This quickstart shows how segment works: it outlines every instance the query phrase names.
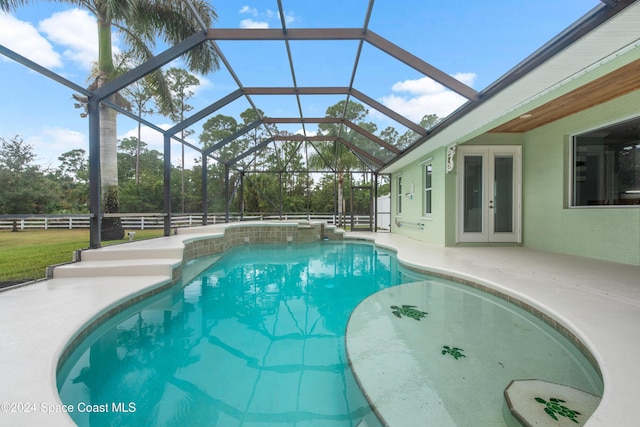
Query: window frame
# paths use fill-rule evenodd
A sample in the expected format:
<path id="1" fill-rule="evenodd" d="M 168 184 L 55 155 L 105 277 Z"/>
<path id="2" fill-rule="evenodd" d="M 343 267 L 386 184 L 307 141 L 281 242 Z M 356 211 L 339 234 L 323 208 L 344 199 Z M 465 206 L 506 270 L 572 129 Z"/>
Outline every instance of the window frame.
<path id="1" fill-rule="evenodd" d="M 599 177 L 595 185 L 602 188 L 598 189 L 599 196 L 604 197 L 605 203 L 595 203 L 591 204 L 587 201 L 582 201 L 579 205 L 578 184 L 578 167 L 589 165 L 578 165 L 579 158 L 578 148 L 579 138 L 586 138 L 591 134 L 598 132 L 604 132 L 629 125 L 640 127 L 640 116 L 634 116 L 615 121 L 571 135 L 569 139 L 569 171 L 568 175 L 569 185 L 569 191 L 567 195 L 567 206 L 572 209 L 576 209 L 639 208 L 640 204 L 628 203 L 630 204 L 619 203 L 620 199 L 616 199 L 617 203 L 606 203 L 611 197 L 611 190 L 606 189 L 612 185 L 606 181 L 611 176 L 608 167 L 613 167 L 614 170 L 618 168 L 619 164 L 618 160 L 613 151 L 607 151 L 603 149 L 599 165 L 605 169 L 598 171 Z M 635 145 L 640 145 L 640 134 Z M 629 141 L 630 145 L 635 141 Z"/>
<path id="2" fill-rule="evenodd" d="M 396 178 L 396 193 L 397 191 L 396 200 L 396 215 L 402 215 L 402 174 L 398 174 L 395 178 Z"/>
<path id="3" fill-rule="evenodd" d="M 433 213 L 433 164 L 431 158 L 422 164 L 423 168 L 423 194 L 422 213 L 423 217 L 431 217 Z"/>

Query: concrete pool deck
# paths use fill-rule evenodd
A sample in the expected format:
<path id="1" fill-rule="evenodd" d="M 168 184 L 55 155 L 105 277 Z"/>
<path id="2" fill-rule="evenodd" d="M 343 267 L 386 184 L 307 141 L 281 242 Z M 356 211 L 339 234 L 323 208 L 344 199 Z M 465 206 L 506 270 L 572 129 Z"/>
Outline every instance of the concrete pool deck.
<path id="1" fill-rule="evenodd" d="M 585 426 L 622 426 L 635 424 L 635 409 L 640 381 L 640 329 L 640 267 L 533 250 L 519 247 L 438 247 L 393 233 L 345 233 L 345 239 L 366 239 L 396 251 L 401 262 L 409 266 L 483 285 L 519 299 L 551 317 L 583 342 L 598 362 L 604 381 L 604 394 L 601 404 Z M 83 253 L 84 260 L 51 279 L 0 292 L 0 364 L 0 426 L 74 425 L 70 418 L 63 411 L 57 392 L 55 376 L 59 358 L 68 343 L 98 315 L 140 294 L 171 282 L 173 267 L 182 263 L 185 241 L 224 233 L 225 224 L 185 230 L 174 236 L 104 247 L 102 261 L 93 261 Z"/>

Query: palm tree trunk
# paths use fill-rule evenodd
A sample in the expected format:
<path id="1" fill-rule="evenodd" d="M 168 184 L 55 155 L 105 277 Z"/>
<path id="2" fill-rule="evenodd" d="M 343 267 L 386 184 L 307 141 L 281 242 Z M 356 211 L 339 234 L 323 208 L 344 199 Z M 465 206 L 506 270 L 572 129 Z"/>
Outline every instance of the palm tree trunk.
<path id="1" fill-rule="evenodd" d="M 140 153 L 141 131 L 141 124 L 139 121 L 138 124 L 137 138 L 136 147 L 136 153 L 135 176 L 135 182 L 137 187 L 139 187 L 140 183 Z M 138 115 L 141 117 L 142 113 L 140 108 Z"/>
<path id="2" fill-rule="evenodd" d="M 185 154 L 185 150 L 184 143 L 181 143 L 181 150 L 182 148 L 181 157 L 181 213 L 185 214 L 185 175 L 184 171 L 185 167 L 185 160 L 184 158 Z M 181 133 L 181 139 L 184 140 L 184 130 Z"/>
<path id="3" fill-rule="evenodd" d="M 343 200 L 344 198 L 343 191 L 344 175 L 341 173 L 339 173 L 338 176 L 338 226 L 344 226 L 344 204 Z"/>
<path id="4" fill-rule="evenodd" d="M 100 111 L 100 139 L 101 143 L 100 147 L 101 165 L 101 187 L 103 194 L 107 193 L 111 187 L 118 187 L 117 151 L 117 136 L 116 111 L 107 106 L 101 106 Z"/>
<path id="5" fill-rule="evenodd" d="M 114 213 L 119 212 L 118 190 L 117 145 L 117 114 L 115 110 L 105 106 L 100 106 L 100 169 L 102 198 L 104 213 Z M 99 55 L 98 62 L 98 73 L 96 85 L 98 88 L 104 85 L 112 78 L 114 70 L 111 45 L 111 21 L 98 16 Z M 125 235 L 120 218 L 112 217 L 107 217 L 102 219 L 101 230 L 101 240 L 121 240 Z"/>

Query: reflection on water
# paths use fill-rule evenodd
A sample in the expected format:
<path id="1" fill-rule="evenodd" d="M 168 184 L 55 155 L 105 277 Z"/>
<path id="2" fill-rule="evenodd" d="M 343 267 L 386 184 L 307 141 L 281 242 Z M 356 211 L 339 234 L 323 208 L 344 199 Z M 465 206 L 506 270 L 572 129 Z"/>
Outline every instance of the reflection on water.
<path id="1" fill-rule="evenodd" d="M 429 314 L 419 321 L 407 317 L 410 327 L 405 338 L 387 334 L 377 352 L 361 360 L 373 360 L 388 348 L 407 347 L 394 358 L 392 366 L 384 365 L 385 374 L 424 386 L 414 402 L 429 405 L 430 420 L 437 425 L 483 425 L 502 426 L 503 389 L 512 379 L 537 378 L 572 386 L 599 395 L 602 391 L 602 381 L 587 360 L 559 333 L 529 313 L 476 289 L 398 269 L 395 256 L 367 244 L 328 243 L 291 245 L 249 245 L 232 249 L 189 284 L 176 286 L 129 309 L 100 326 L 74 351 L 57 375 L 61 399 L 76 410 L 70 414 L 79 426 L 357 426 L 363 418 L 370 427 L 380 426 L 353 378 L 346 356 L 344 334 L 349 317 L 360 301 L 382 289 L 402 283 L 418 282 L 419 292 L 402 298 L 403 287 L 386 290 L 393 298 L 383 304 L 377 300 L 380 323 L 368 322 L 360 326 L 358 339 L 373 340 L 380 337 L 381 328 L 395 320 L 391 305 L 415 304 Z M 460 361 L 442 351 L 448 348 L 465 349 Z"/>
<path id="2" fill-rule="evenodd" d="M 235 248 L 186 286 L 178 286 L 126 312 L 95 332 L 70 358 L 59 374 L 59 387 L 62 400 L 78 409 L 71 416 L 81 426 L 163 425 L 252 426 L 282 425 L 355 426 L 364 417 L 370 425 L 375 421 L 350 372 L 344 348 L 344 332 L 350 313 L 366 296 L 386 287 L 415 280 L 416 276 L 398 268 L 389 253 L 365 244 L 326 243 L 309 245 L 254 245 Z"/>

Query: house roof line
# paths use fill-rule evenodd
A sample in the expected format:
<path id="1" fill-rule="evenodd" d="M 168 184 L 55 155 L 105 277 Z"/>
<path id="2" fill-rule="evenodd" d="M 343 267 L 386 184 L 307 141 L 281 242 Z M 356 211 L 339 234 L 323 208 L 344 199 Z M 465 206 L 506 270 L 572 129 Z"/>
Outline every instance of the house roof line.
<path id="1" fill-rule="evenodd" d="M 410 146 L 380 169 L 378 173 L 392 173 L 409 163 L 408 154 L 421 155 L 440 147 L 457 143 L 457 139 L 441 140 L 436 144 L 427 144 L 435 137 L 450 129 L 461 120 L 479 108 L 485 106 L 497 96 L 507 89 L 547 63 L 550 59 L 555 58 L 589 33 L 593 32 L 637 2 L 633 0 L 621 0 L 612 6 L 603 3 L 597 6 L 573 24 L 526 58 L 505 74 L 479 93 L 479 101 L 465 103 L 431 129 L 428 134 L 419 138 Z M 489 118 L 494 121 L 498 116 Z M 503 110 L 511 107 L 506 105 Z M 530 97 L 526 95 L 522 99 Z"/>

